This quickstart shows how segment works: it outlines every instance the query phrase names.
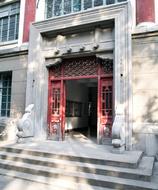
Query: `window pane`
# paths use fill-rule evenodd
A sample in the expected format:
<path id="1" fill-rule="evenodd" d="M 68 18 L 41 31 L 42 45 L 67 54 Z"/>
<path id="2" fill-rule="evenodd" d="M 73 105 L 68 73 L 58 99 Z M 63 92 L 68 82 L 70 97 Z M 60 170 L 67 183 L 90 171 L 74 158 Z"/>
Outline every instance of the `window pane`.
<path id="1" fill-rule="evenodd" d="M 14 15 L 10 17 L 9 30 L 9 40 L 14 40 L 15 32 L 15 19 L 16 19 L 15 15 Z"/>
<path id="2" fill-rule="evenodd" d="M 71 12 L 71 0 L 64 0 L 64 14 L 72 13 Z"/>
<path id="3" fill-rule="evenodd" d="M 106 4 L 109 5 L 110 4 L 114 4 L 115 2 L 115 0 L 106 0 Z"/>
<path id="4" fill-rule="evenodd" d="M 92 0 L 84 0 L 84 10 L 85 10 L 92 7 Z"/>
<path id="5" fill-rule="evenodd" d="M 62 0 L 55 0 L 54 5 L 54 15 L 56 16 L 60 16 L 62 13 Z"/>
<path id="6" fill-rule="evenodd" d="M 73 0 L 73 11 L 76 12 L 81 10 L 81 0 Z"/>
<path id="7" fill-rule="evenodd" d="M 2 101 L 2 106 L 1 107 L 2 109 L 6 109 L 6 102 L 3 103 Z"/>
<path id="8" fill-rule="evenodd" d="M 2 41 L 7 41 L 8 25 L 8 17 L 4 17 L 6 18 L 3 18 L 2 32 Z"/>
<path id="9" fill-rule="evenodd" d="M 2 98 L 2 102 L 6 102 L 7 100 L 7 96 L 3 95 Z M 3 89 L 2 93 L 2 95 L 4 91 Z"/>
<path id="10" fill-rule="evenodd" d="M 1 31 L 0 36 L 0 41 L 4 42 L 7 41 L 14 40 L 18 38 L 19 23 L 19 19 L 20 3 L 18 2 L 14 3 L 13 3 L 6 6 L 0 7 L 0 27 Z"/>
<path id="11" fill-rule="evenodd" d="M 19 15 L 20 14 L 16 15 L 16 29 L 15 34 L 16 32 L 15 36 L 15 39 L 18 39 L 19 26 Z"/>
<path id="12" fill-rule="evenodd" d="M 4 73 L 0 73 L 0 85 L 1 83 L 0 88 L 0 116 L 9 116 L 10 114 L 10 106 L 11 102 L 10 104 L 11 96 L 11 86 L 10 88 L 12 76 L 11 72 L 6 72 Z"/>
<path id="13" fill-rule="evenodd" d="M 10 103 L 8 103 L 7 109 L 10 109 Z"/>
<path id="14" fill-rule="evenodd" d="M 2 117 L 6 116 L 6 110 L 1 110 L 1 116 L 4 116 Z"/>
<path id="15" fill-rule="evenodd" d="M 118 0 L 118 2 L 123 2 L 128 0 Z"/>
<path id="16" fill-rule="evenodd" d="M 3 88 L 3 95 L 7 95 L 7 88 Z"/>
<path id="17" fill-rule="evenodd" d="M 0 19 L 0 40 L 1 42 L 2 32 L 1 34 L 2 23 L 2 19 Z"/>
<path id="18" fill-rule="evenodd" d="M 10 115 L 10 110 L 7 110 L 7 117 L 11 116 Z"/>
<path id="19" fill-rule="evenodd" d="M 10 97 L 11 93 L 11 90 L 8 97 L 8 102 L 12 101 L 11 100 L 11 95 Z"/>
<path id="20" fill-rule="evenodd" d="M 103 5 L 103 0 L 94 0 L 94 6 L 99 6 Z"/>
<path id="21" fill-rule="evenodd" d="M 53 15 L 53 0 L 47 0 L 47 18 L 51 18 Z"/>

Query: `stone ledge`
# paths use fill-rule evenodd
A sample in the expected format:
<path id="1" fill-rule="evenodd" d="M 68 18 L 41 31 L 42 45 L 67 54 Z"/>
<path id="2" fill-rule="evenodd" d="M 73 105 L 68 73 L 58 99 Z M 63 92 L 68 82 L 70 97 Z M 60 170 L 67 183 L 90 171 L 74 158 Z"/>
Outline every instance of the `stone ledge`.
<path id="1" fill-rule="evenodd" d="M 149 134 L 153 134 L 158 135 L 158 123 L 152 123 L 154 124 L 150 123 L 140 123 L 138 124 L 134 124 L 133 131 L 135 133 Z"/>

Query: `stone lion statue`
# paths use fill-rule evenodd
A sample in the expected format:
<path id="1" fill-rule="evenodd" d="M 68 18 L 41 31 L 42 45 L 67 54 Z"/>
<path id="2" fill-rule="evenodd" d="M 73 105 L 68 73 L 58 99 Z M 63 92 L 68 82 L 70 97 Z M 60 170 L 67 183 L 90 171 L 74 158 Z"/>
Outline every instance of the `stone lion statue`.
<path id="1" fill-rule="evenodd" d="M 31 104 L 27 106 L 25 110 L 25 114 L 22 117 L 17 123 L 17 127 L 18 131 L 16 135 L 17 135 L 18 139 L 18 142 L 20 142 L 27 138 L 35 136 L 34 135 L 33 119 L 34 109 L 34 104 Z"/>

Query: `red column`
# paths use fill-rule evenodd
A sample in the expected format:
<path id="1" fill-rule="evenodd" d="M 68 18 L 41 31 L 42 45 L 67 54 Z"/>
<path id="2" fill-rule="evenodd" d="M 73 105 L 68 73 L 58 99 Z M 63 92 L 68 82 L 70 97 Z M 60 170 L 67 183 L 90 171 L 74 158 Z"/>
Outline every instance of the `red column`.
<path id="1" fill-rule="evenodd" d="M 25 3 L 25 8 L 24 21 L 23 36 L 23 42 L 25 42 L 29 41 L 29 35 L 30 23 L 34 21 L 35 21 L 35 17 L 36 5 L 36 0 L 26 0 Z"/>
<path id="2" fill-rule="evenodd" d="M 136 0 L 136 20 L 137 24 L 139 24 L 143 22 L 155 22 L 155 0 Z"/>

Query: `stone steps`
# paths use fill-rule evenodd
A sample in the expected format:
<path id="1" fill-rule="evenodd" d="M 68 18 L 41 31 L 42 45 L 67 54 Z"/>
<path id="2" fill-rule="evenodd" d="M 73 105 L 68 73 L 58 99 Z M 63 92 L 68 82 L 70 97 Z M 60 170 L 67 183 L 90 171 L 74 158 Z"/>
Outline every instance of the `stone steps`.
<path id="1" fill-rule="evenodd" d="M 138 158 L 131 165 L 131 160 L 125 162 L 126 168 L 122 167 L 123 161 L 122 161 L 120 166 L 120 159 L 111 159 L 103 159 L 91 158 L 79 156 L 67 155 L 51 153 L 39 151 L 9 147 L 0 147 L 0 174 L 19 178 L 37 182 L 44 183 L 52 185 L 58 184 L 58 186 L 63 186 L 56 189 L 64 189 L 62 190 L 70 189 L 74 190 L 78 189 L 95 190 L 117 189 L 148 190 L 154 190 L 158 189 L 158 185 L 150 182 L 149 183 L 153 168 L 154 158 L 150 157 L 142 157 L 142 153 L 138 155 L 143 159 Z M 133 168 L 127 168 L 127 162 L 130 167 L 133 166 Z M 140 166 L 135 169 L 136 164 Z M 118 163 L 119 167 L 115 167 Z"/>
<path id="2" fill-rule="evenodd" d="M 86 155 L 74 155 L 66 153 L 67 152 L 60 154 L 62 153 L 52 152 L 45 152 L 37 150 L 33 150 L 25 148 L 25 149 L 10 147 L 6 146 L 4 147 L 0 147 L 0 151 L 2 151 L 20 154 L 25 154 L 35 156 L 45 157 L 50 158 L 54 158 L 62 160 L 76 161 L 85 163 L 89 163 L 101 165 L 106 165 L 119 167 L 132 168 L 137 168 L 140 161 L 142 157 L 143 153 L 142 151 L 133 151 L 127 153 L 122 156 L 122 154 L 113 154 L 111 153 L 105 154 L 103 160 L 102 158 L 94 157 L 90 157 Z M 134 153 L 136 152 L 136 154 Z M 134 156 L 134 160 L 133 158 Z"/>
<path id="3" fill-rule="evenodd" d="M 16 164 L 14 164 L 15 161 L 20 163 L 29 164 L 35 165 L 48 167 L 56 169 L 59 168 L 63 170 L 61 171 L 68 170 L 72 172 L 76 171 L 79 172 L 91 173 L 101 175 L 120 177 L 132 179 L 137 179 L 145 181 L 150 181 L 151 176 L 153 167 L 154 159 L 153 157 L 143 157 L 139 165 L 138 169 L 125 168 L 110 166 L 104 165 L 100 165 L 88 163 L 78 162 L 75 161 L 61 160 L 53 158 L 49 158 L 33 156 L 22 154 L 20 155 L 16 153 L 8 153 L 0 151 L 0 166 L 3 168 L 7 167 L 5 165 L 6 159 L 8 161 L 6 164 L 13 164 L 13 168 L 10 167 L 9 169 L 14 169 L 14 168 Z M 47 171 L 49 168 L 44 169 Z M 1 166 L 2 162 L 4 164 Z"/>
<path id="4" fill-rule="evenodd" d="M 52 190 L 114 190 L 116 189 L 100 187 L 96 186 L 92 186 L 87 184 L 79 183 L 79 182 L 77 183 L 70 181 L 60 179 L 56 179 L 40 176 L 34 176 L 34 175 L 21 172 L 14 171 L 12 170 L 0 169 L 0 174 L 2 175 L 6 175 L 14 178 L 18 178 L 23 180 L 27 180 L 27 181 L 39 183 L 53 186 Z"/>

